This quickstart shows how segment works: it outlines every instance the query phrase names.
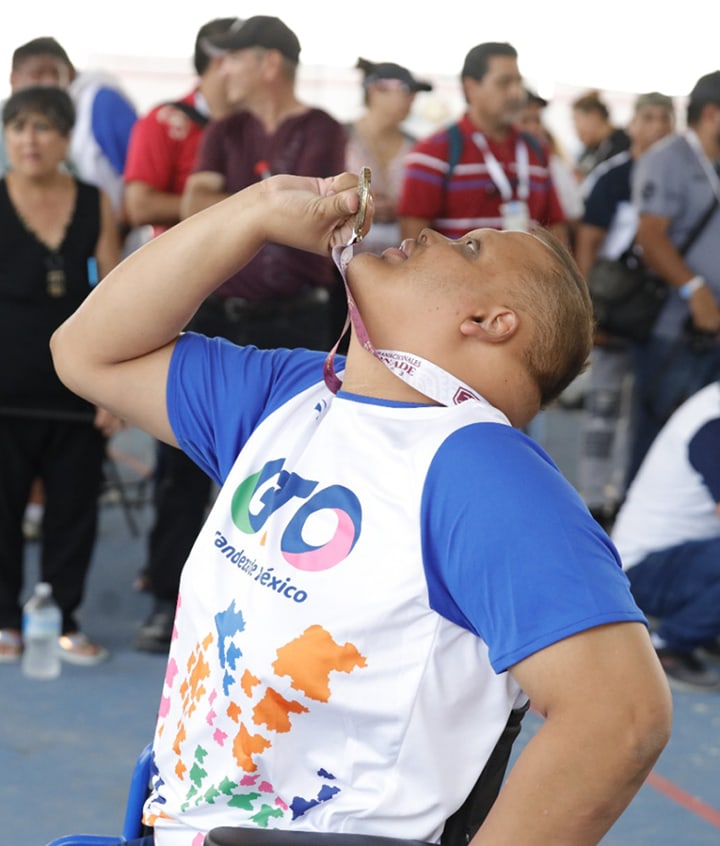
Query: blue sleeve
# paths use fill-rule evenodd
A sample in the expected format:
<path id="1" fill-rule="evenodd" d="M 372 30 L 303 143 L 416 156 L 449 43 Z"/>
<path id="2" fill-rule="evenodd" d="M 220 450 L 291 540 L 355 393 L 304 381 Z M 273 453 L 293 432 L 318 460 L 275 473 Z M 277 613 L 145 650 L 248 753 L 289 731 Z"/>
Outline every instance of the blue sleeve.
<path id="1" fill-rule="evenodd" d="M 243 445 L 261 420 L 293 396 L 322 380 L 325 354 L 301 350 L 259 350 L 254 347 L 239 347 L 221 338 L 211 338 L 186 332 L 177 342 L 169 367 L 167 387 L 167 406 L 170 423 L 180 448 L 218 484 L 223 483 Z"/>
<path id="2" fill-rule="evenodd" d="M 720 503 L 720 419 L 713 419 L 705 424 L 697 431 L 688 444 L 688 459 L 691 465 L 701 476 L 715 503 Z"/>
<path id="3" fill-rule="evenodd" d="M 104 87 L 99 89 L 93 101 L 91 126 L 93 135 L 104 154 L 118 173 L 122 173 L 124 169 L 131 130 L 137 119 L 136 111 L 123 95 L 114 89 Z"/>
<path id="4" fill-rule="evenodd" d="M 431 606 L 443 616 L 480 636 L 488 645 L 491 665 L 499 673 L 543 648 L 583 630 L 613 622 L 646 620 L 634 602 L 615 546 L 590 515 L 581 499 L 548 457 L 535 443 L 512 427 L 483 422 L 457 431 L 441 446 L 431 464 L 423 496 L 422 515 L 423 554 Z"/>

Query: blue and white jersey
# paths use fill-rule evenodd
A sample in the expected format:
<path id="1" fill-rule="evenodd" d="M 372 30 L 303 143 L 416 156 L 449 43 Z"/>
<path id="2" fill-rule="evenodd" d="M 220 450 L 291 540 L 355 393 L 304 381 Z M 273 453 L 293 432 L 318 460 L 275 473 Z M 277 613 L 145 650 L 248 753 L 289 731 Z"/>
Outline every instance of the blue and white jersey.
<path id="1" fill-rule="evenodd" d="M 642 621 L 612 545 L 548 457 L 489 404 L 471 401 L 450 408 L 372 400 L 341 392 L 335 397 L 322 382 L 323 353 L 234 347 L 226 341 L 185 334 L 178 343 L 171 364 L 167 396 L 170 419 L 180 446 L 223 486 L 185 567 L 154 747 L 158 776 L 146 809 L 159 846 L 198 846 L 208 828 L 223 824 L 362 833 L 434 841 L 470 791 L 514 708 L 527 698 L 507 669 L 540 649 L 587 628 L 618 621 Z"/>

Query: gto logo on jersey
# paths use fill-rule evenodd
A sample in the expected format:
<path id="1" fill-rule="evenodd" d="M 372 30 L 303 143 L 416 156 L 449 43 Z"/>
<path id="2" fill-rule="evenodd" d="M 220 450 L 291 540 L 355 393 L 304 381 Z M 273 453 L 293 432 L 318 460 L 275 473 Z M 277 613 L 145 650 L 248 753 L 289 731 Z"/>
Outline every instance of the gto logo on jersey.
<path id="1" fill-rule="evenodd" d="M 295 473 L 283 469 L 284 459 L 276 459 L 265 464 L 261 470 L 245 479 L 237 488 L 232 498 L 231 509 L 233 524 L 245 534 L 255 534 L 263 528 L 271 515 L 287 504 L 292 515 L 281 537 L 280 548 L 284 559 L 295 568 L 306 571 L 319 571 L 329 569 L 344 560 L 354 546 L 360 534 L 362 513 L 360 503 L 355 494 L 345 487 L 338 485 L 318 489 L 318 482 L 304 479 Z"/>

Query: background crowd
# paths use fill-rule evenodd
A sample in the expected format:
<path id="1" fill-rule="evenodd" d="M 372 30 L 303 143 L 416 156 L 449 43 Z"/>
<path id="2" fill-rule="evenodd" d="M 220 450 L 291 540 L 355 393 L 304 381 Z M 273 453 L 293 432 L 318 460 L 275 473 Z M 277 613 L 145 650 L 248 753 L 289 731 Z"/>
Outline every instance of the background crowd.
<path id="1" fill-rule="evenodd" d="M 432 83 L 383 55 L 357 58 L 362 108 L 351 122 L 301 99 L 296 81 L 302 46 L 296 34 L 276 17 L 216 18 L 200 27 L 193 47 L 195 85 L 141 114 L 112 74 L 77 69 L 60 43 L 45 35 L 17 47 L 10 63 L 11 96 L 3 103 L 0 198 L 0 309 L 5 359 L 17 362 L 0 383 L 0 661 L 16 661 L 21 652 L 20 611 L 23 538 L 42 542 L 42 577 L 50 582 L 63 612 L 63 656 L 88 665 L 105 659 L 107 652 L 81 631 L 77 615 L 93 550 L 104 448 L 123 421 L 78 402 L 54 380 L 47 350 L 49 335 L 116 263 L 144 242 L 250 184 L 276 173 L 322 176 L 371 166 L 376 221 L 362 248 L 378 252 L 430 227 L 452 238 L 482 226 L 500 229 L 549 228 L 568 245 L 586 276 L 601 258 L 615 260 L 633 250 L 665 285 L 666 298 L 650 336 L 641 340 L 598 331 L 580 399 L 583 409 L 578 489 L 593 515 L 610 532 L 617 518 L 617 542 L 637 600 L 653 621 L 655 646 L 671 682 L 696 690 L 720 690 L 720 678 L 709 664 L 718 655 L 720 566 L 715 543 L 720 534 L 720 409 L 713 384 L 720 376 L 720 212 L 720 72 L 711 68 L 688 93 L 685 111 L 660 91 L 637 92 L 629 123 L 617 126 L 601 91 L 585 91 L 570 104 L 579 153 L 568 156 L 544 121 L 548 101 L 527 85 L 516 50 L 509 43 L 479 43 L 458 60 L 458 85 L 466 108 L 418 139 L 407 129 L 417 93 L 432 90 Z M 243 344 L 328 350 L 341 333 L 345 317 L 343 290 L 331 261 L 270 244 L 204 303 L 188 328 Z M 147 557 L 128 578 L 153 595 L 153 612 L 137 634 L 136 649 L 168 652 L 180 574 L 215 492 L 208 477 L 179 450 L 158 444 L 154 483 L 154 522 L 148 538 Z M 663 484 L 673 492 L 672 503 L 660 493 Z"/>

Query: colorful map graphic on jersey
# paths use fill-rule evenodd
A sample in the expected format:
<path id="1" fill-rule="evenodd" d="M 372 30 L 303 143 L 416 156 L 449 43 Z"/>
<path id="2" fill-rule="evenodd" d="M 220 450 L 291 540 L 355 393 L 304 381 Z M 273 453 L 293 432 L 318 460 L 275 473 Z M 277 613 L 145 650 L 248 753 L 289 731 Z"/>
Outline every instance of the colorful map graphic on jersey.
<path id="1" fill-rule="evenodd" d="M 278 685 L 265 683 L 246 665 L 242 647 L 252 636 L 244 615 L 234 602 L 214 617 L 216 630 L 195 644 L 182 672 L 173 659 L 169 662 L 158 732 L 175 732 L 171 745 L 175 755 L 174 774 L 186 789 L 182 810 L 220 802 L 245 813 L 238 818 L 266 828 L 284 818 L 294 820 L 337 795 L 341 790 L 331 769 L 320 768 L 303 778 L 305 795 L 280 796 L 264 775 L 263 756 L 280 736 L 292 732 L 304 715 L 332 699 L 333 677 L 338 673 L 349 674 L 366 666 L 366 660 L 352 643 L 339 644 L 323 626 L 311 625 L 297 637 L 278 648 L 270 670 Z M 222 689 L 209 688 L 211 676 L 222 677 Z M 206 742 L 191 746 L 187 736 L 208 738 Z M 172 714 L 179 714 L 174 728 L 165 721 Z M 288 684 L 297 696 L 288 697 Z"/>

